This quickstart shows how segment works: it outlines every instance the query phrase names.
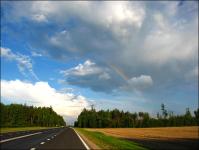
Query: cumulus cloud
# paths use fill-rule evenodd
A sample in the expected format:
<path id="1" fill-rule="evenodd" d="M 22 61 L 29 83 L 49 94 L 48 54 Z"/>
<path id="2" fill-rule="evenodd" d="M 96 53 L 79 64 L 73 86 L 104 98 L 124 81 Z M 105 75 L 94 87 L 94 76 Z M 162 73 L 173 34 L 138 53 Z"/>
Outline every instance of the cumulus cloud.
<path id="1" fill-rule="evenodd" d="M 197 54 L 198 45 L 197 40 L 197 35 L 194 30 L 190 31 L 185 31 L 178 26 L 176 28 L 173 23 L 169 23 L 167 18 L 162 14 L 158 13 L 153 16 L 156 23 L 156 26 L 149 36 L 147 36 L 144 43 L 145 54 L 144 59 L 150 63 L 156 63 L 161 65 L 163 64 L 167 64 L 172 61 L 186 61 L 190 59 L 193 59 L 193 56 Z M 182 22 L 181 23 L 182 28 L 187 28 L 187 29 L 191 28 L 195 29 L 197 28 L 197 24 L 194 20 L 193 24 L 189 24 L 188 25 L 186 21 Z M 187 37 L 191 38 L 192 40 L 187 39 Z M 186 44 L 182 44 L 185 43 L 186 41 Z"/>
<path id="2" fill-rule="evenodd" d="M 81 61 L 87 59 L 95 60 L 95 64 L 86 65 L 82 64 L 66 71 L 66 79 L 69 84 L 90 88 L 96 91 L 111 91 L 120 87 L 125 86 L 132 77 L 138 78 L 142 74 L 151 76 L 158 87 L 165 86 L 169 84 L 178 85 L 184 84 L 184 75 L 189 72 L 194 68 L 199 66 L 196 64 L 198 53 L 198 2 L 194 1 L 174 2 L 154 2 L 137 2 L 131 1 L 115 2 L 93 2 L 89 1 L 77 2 L 62 2 L 44 1 L 36 2 L 20 2 L 10 3 L 11 9 L 4 15 L 8 14 L 6 19 L 24 26 L 23 19 L 25 19 L 30 25 L 27 30 L 22 31 L 29 37 L 31 36 L 30 44 L 36 49 L 44 49 L 48 55 L 56 59 Z M 108 68 L 111 70 L 95 74 L 94 72 L 101 72 L 96 68 L 96 64 L 100 64 L 100 68 Z M 109 64 L 113 64 L 123 71 L 117 71 L 118 69 L 111 68 Z M 42 39 L 38 41 L 38 36 Z M 23 5 L 23 11 L 20 9 Z M 27 34 L 31 31 L 31 35 Z M 41 29 L 34 28 L 35 26 Z M 91 67 L 93 70 L 89 70 Z M 12 19 L 7 18 L 12 17 Z"/>
<path id="3" fill-rule="evenodd" d="M 99 79 L 102 79 L 107 80 L 111 78 L 109 74 L 105 72 L 103 74 L 99 75 Z"/>
<path id="4" fill-rule="evenodd" d="M 106 77 L 110 78 L 110 75 L 109 77 L 108 73 L 105 72 L 105 68 L 104 70 L 96 65 L 95 63 L 89 60 L 87 60 L 82 64 L 80 64 L 73 68 L 66 70 L 61 71 L 61 73 L 63 73 L 66 77 L 67 75 L 82 76 L 97 74 L 100 74 L 98 75 L 102 77 L 100 78 L 103 78 L 103 76 L 107 76 L 104 78 L 108 78 Z"/>
<path id="5" fill-rule="evenodd" d="M 153 85 L 153 81 L 151 77 L 152 76 L 145 75 L 141 75 L 137 77 L 133 77 L 129 79 L 123 72 L 122 70 L 117 67 L 113 65 L 109 65 L 111 66 L 111 68 L 107 68 L 104 66 L 100 66 L 93 62 L 89 60 L 87 60 L 82 64 L 80 64 L 72 68 L 65 70 L 60 71 L 60 73 L 64 75 L 66 80 L 68 84 L 76 85 L 82 87 L 87 87 L 92 89 L 92 90 L 104 92 L 113 92 L 113 91 L 121 89 L 129 91 L 130 90 L 138 90 L 140 91 Z M 62 81 L 63 84 L 66 81 Z"/>
<path id="6" fill-rule="evenodd" d="M 83 64 L 79 64 L 76 66 L 72 68 L 64 70 L 61 70 L 60 73 L 63 74 L 68 84 L 75 85 L 82 87 L 86 87 L 90 88 L 95 91 L 112 91 L 114 88 L 115 84 L 111 84 L 115 81 L 117 81 L 113 78 L 111 78 L 111 75 L 112 73 L 109 68 L 102 66 L 100 66 L 90 60 L 86 60 Z M 63 79 L 62 82 L 63 84 Z M 117 82 L 116 83 L 117 85 Z"/>
<path id="7" fill-rule="evenodd" d="M 145 11 L 142 3 L 134 2 L 121 1 L 111 2 L 95 2 L 85 1 L 63 2 L 43 1 L 39 2 L 18 3 L 14 3 L 17 14 L 14 15 L 18 18 L 24 18 L 31 19 L 38 22 L 46 22 L 47 18 L 54 19 L 59 22 L 63 22 L 67 20 L 72 16 L 77 17 L 84 21 L 100 26 L 104 27 L 111 31 L 116 35 L 121 36 L 128 34 L 128 29 L 131 25 L 131 27 L 140 28 L 144 19 L 145 15 Z M 25 12 L 19 10 L 21 6 L 24 6 Z M 96 13 L 92 13 L 94 8 Z"/>
<path id="8" fill-rule="evenodd" d="M 32 18 L 34 21 L 41 22 L 47 22 L 47 21 L 46 17 L 42 14 L 36 14 L 32 16 Z"/>
<path id="9" fill-rule="evenodd" d="M 36 106 L 52 106 L 55 111 L 59 114 L 65 116 L 70 116 L 70 118 L 75 118 L 80 113 L 82 109 L 88 107 L 89 103 L 85 97 L 81 95 L 75 95 L 74 93 L 68 92 L 60 92 L 49 85 L 48 82 L 43 82 L 43 81 L 32 83 L 25 82 L 20 80 L 11 80 L 9 81 L 5 80 L 1 80 L 1 98 L 8 100 L 13 103 L 25 103 Z"/>
<path id="10" fill-rule="evenodd" d="M 133 77 L 129 80 L 128 81 L 129 86 L 134 89 L 143 89 L 149 87 L 153 85 L 153 81 L 151 77 L 152 76 L 145 75 L 141 75 L 137 77 Z"/>
<path id="11" fill-rule="evenodd" d="M 3 57 L 11 61 L 16 61 L 17 63 L 18 68 L 21 73 L 26 76 L 27 76 L 27 71 L 37 80 L 39 80 L 37 76 L 34 72 L 33 69 L 32 61 L 30 57 L 25 55 L 23 55 L 19 53 L 16 54 L 11 51 L 11 49 L 7 48 L 1 47 L 1 57 Z"/>

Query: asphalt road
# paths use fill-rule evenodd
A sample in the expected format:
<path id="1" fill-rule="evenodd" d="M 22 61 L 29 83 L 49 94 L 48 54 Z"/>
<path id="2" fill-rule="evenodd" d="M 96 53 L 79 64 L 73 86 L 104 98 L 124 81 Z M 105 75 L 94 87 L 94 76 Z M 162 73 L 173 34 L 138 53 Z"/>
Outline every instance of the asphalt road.
<path id="1" fill-rule="evenodd" d="M 69 128 L 54 128 L 56 129 L 39 130 L 35 131 L 19 132 L 14 132 L 11 134 L 7 134 L 1 135 L 0 148 L 2 150 L 14 149 L 21 150 L 27 150 L 44 149 L 48 150 L 55 149 L 57 150 L 62 149 L 62 150 L 67 149 L 71 149 L 86 150 L 86 148 L 78 136 L 73 129 Z M 18 138 L 18 137 L 22 137 L 23 138 Z"/>

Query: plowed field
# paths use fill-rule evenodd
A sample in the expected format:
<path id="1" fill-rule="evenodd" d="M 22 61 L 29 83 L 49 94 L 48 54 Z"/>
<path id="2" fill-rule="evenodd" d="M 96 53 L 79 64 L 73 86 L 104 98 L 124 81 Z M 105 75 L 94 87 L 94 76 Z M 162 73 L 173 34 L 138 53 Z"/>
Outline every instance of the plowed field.
<path id="1" fill-rule="evenodd" d="M 199 127 L 163 127 L 161 128 L 110 128 L 92 129 L 88 129 L 86 130 L 94 131 L 98 131 L 104 133 L 104 134 L 113 136 L 133 141 L 139 143 L 148 148 L 154 150 L 190 150 L 188 149 L 194 150 L 199 149 L 199 132 L 198 134 Z"/>
<path id="2" fill-rule="evenodd" d="M 198 139 L 198 127 L 164 127 L 160 128 L 111 128 L 93 129 L 86 129 L 88 130 L 95 131 L 99 131 L 109 135 L 120 137 L 129 138 L 146 139 L 144 138 L 151 139 L 173 139 Z"/>

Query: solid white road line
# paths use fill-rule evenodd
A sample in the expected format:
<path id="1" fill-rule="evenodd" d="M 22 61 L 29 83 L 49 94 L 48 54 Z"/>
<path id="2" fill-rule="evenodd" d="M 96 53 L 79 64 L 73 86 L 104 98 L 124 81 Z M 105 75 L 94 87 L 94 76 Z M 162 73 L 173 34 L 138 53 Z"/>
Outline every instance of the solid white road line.
<path id="1" fill-rule="evenodd" d="M 90 149 L 88 146 L 81 137 L 75 130 L 76 129 L 70 128 L 73 129 L 83 144 L 87 150 L 91 150 Z"/>
<path id="2" fill-rule="evenodd" d="M 43 133 L 41 132 L 36 132 L 38 133 L 27 134 L 29 135 L 20 136 L 8 139 L 2 140 L 1 139 L 0 143 L 2 143 L 14 140 L 23 138 L 35 135 Z"/>

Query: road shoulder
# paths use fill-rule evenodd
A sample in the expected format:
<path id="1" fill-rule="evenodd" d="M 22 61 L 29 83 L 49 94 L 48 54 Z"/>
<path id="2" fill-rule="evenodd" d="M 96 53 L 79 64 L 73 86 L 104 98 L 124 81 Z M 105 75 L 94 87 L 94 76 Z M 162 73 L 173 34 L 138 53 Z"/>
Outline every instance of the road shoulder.
<path id="1" fill-rule="evenodd" d="M 101 149 L 101 148 L 91 141 L 85 136 L 80 132 L 74 128 L 74 129 L 81 137 L 89 147 L 91 150 L 94 150 Z"/>

